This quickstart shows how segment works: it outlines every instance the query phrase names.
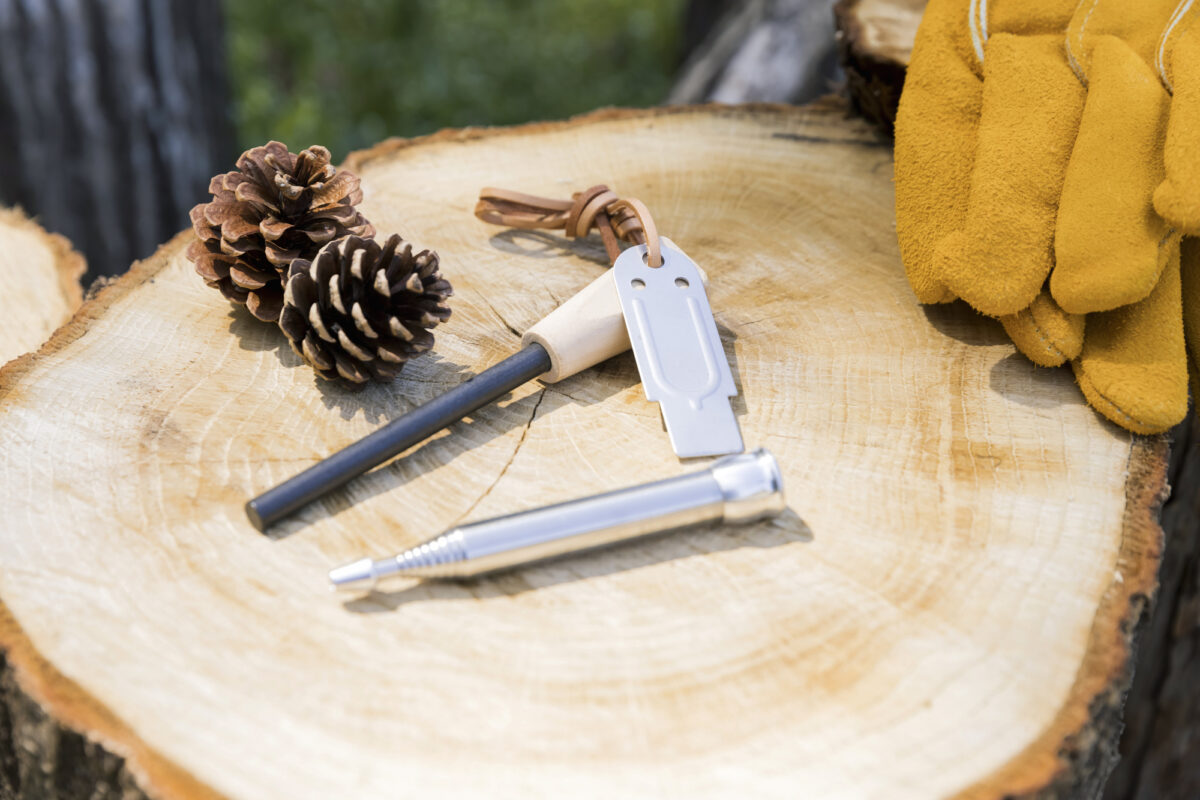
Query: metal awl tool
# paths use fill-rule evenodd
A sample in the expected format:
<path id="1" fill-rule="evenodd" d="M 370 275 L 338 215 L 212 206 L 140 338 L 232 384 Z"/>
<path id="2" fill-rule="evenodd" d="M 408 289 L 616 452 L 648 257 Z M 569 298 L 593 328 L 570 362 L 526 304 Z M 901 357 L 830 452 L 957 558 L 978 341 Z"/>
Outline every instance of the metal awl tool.
<path id="1" fill-rule="evenodd" d="M 687 526 L 719 521 L 737 525 L 775 516 L 785 509 L 781 471 L 773 455 L 765 449 L 724 457 L 702 471 L 457 527 L 395 556 L 377 560 L 364 558 L 329 571 L 332 588 L 366 591 L 382 579 L 394 577 L 433 578 L 468 578 L 530 562 L 610 545 Z"/>

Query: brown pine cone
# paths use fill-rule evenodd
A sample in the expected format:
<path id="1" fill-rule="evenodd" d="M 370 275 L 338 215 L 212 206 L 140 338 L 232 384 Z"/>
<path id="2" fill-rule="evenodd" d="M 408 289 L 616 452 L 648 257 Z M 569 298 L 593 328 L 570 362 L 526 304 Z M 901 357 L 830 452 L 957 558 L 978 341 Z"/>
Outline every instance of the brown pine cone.
<path id="1" fill-rule="evenodd" d="M 215 176 L 209 186 L 213 201 L 197 205 L 189 212 L 197 238 L 186 253 L 203 279 L 235 303 L 244 304 L 258 319 L 276 321 L 282 308 L 283 281 L 290 264 L 295 258 L 312 259 L 324 244 L 346 235 L 373 236 L 374 229 L 354 206 L 363 199 L 358 177 L 347 170 L 334 170 L 328 149 L 316 145 L 294 155 L 281 143 L 275 141 L 246 151 L 237 161 L 238 170 Z"/>
<path id="2" fill-rule="evenodd" d="M 298 259 L 291 262 L 279 324 L 296 352 L 326 379 L 341 377 L 353 383 L 393 380 L 408 359 L 433 348 L 434 337 L 429 330 L 449 318 L 451 312 L 444 302 L 453 293 L 450 285 L 439 273 L 439 257 L 428 249 L 414 255 L 411 246 L 395 233 L 381 245 L 375 240 L 350 235 L 323 246 L 313 261 Z"/>

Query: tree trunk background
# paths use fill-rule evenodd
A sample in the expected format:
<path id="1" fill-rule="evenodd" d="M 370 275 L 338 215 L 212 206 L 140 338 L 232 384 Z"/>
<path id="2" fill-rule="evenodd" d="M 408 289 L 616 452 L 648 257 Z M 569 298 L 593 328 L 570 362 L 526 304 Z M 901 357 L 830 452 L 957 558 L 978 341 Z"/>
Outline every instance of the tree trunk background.
<path id="1" fill-rule="evenodd" d="M 135 259 L 149 255 L 156 245 L 187 224 L 187 211 L 202 197 L 210 177 L 235 156 L 229 110 L 221 3 L 185 0 L 0 0 L 0 153 L 0 203 L 21 206 L 50 230 L 66 235 L 87 257 L 90 278 L 121 273 Z"/>
<path id="2" fill-rule="evenodd" d="M 695 0 L 685 16 L 684 40 L 688 55 L 668 99 L 669 104 L 711 101 L 734 103 L 754 101 L 804 103 L 831 92 L 840 80 L 834 33 L 833 0 L 751 0 L 741 3 L 724 3 L 717 0 Z"/>

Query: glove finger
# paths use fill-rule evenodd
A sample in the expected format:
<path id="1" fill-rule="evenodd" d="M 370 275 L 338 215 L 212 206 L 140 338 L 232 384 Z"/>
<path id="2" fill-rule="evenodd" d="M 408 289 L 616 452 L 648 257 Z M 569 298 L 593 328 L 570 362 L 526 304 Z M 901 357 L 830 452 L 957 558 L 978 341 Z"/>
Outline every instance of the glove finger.
<path id="1" fill-rule="evenodd" d="M 1188 372 L 1181 297 L 1179 236 L 1172 236 L 1169 246 L 1170 256 L 1159 282 L 1144 300 L 1112 311 L 1090 315 L 1081 355 L 1071 363 L 1078 382 L 1087 400 L 1095 409 L 1120 426 L 1139 434 L 1161 433 L 1181 421 L 1187 413 Z"/>
<path id="2" fill-rule="evenodd" d="M 1200 23 L 1194 23 L 1180 34 L 1172 52 L 1171 84 L 1174 91 L 1164 149 L 1164 162 L 1166 179 L 1158 188 L 1154 196 L 1154 209 L 1174 226 L 1190 235 L 1200 235 L 1200 130 Z"/>
<path id="3" fill-rule="evenodd" d="M 922 303 L 946 302 L 956 299 L 936 275 L 934 261 L 936 244 L 947 234 L 963 227 L 982 93 L 982 82 L 976 71 L 977 57 L 967 31 L 970 3 L 965 0 L 931 0 L 919 29 L 899 106 L 895 128 L 895 178 L 897 234 L 909 282 Z"/>
<path id="4" fill-rule="evenodd" d="M 1052 267 L 1056 217 L 1071 150 L 1083 110 L 1085 91 L 1067 62 L 1062 36 L 1019 36 L 998 33 L 989 39 L 985 56 L 982 106 L 966 216 L 965 237 L 952 236 L 940 242 L 936 264 L 946 287 L 983 313 L 995 316 L 1015 314 L 1028 307 L 1039 294 Z"/>
<path id="5" fill-rule="evenodd" d="M 1153 193 L 1163 177 L 1162 152 L 1169 98 L 1152 69 L 1122 41 L 1108 35 L 1092 39 L 1088 91 L 1077 141 L 1072 152 L 1061 199 L 1055 239 L 1056 264 L 1050 279 L 1051 294 L 1064 310 L 1074 313 L 1106 311 L 1141 300 L 1151 293 L 1166 262 L 1170 226 L 1153 210 Z"/>
<path id="6" fill-rule="evenodd" d="M 1036 364 L 1048 367 L 1058 366 L 1079 356 L 1084 342 L 1085 315 L 1068 314 L 1061 309 L 1047 291 L 1043 290 L 1028 307 L 1014 314 L 1001 316 L 1000 321 L 1009 337 L 1020 352 Z"/>

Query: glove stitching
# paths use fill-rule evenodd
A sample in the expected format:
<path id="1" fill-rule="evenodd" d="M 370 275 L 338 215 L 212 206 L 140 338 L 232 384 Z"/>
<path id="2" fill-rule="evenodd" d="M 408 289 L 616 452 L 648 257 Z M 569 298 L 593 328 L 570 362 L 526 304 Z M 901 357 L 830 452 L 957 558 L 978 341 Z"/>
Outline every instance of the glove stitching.
<path id="1" fill-rule="evenodd" d="M 1162 81 L 1169 94 L 1173 94 L 1173 87 L 1166 65 L 1166 50 L 1170 39 L 1176 27 L 1190 11 L 1195 0 L 1182 0 L 1171 18 L 1160 39 L 1158 50 L 1156 56 L 1156 66 Z"/>
<path id="2" fill-rule="evenodd" d="M 1088 80 L 1075 56 L 1074 50 L 1071 45 L 1071 38 L 1069 34 L 1066 38 L 1066 48 L 1069 61 L 1073 70 L 1082 84 L 1086 87 L 1088 84 Z M 1092 16 L 1098 7 L 1100 0 L 1093 0 L 1091 8 L 1081 24 L 1077 36 L 1078 42 L 1077 46 L 1082 52 L 1084 32 Z M 1081 0 L 1079 7 L 1080 9 L 1087 0 Z"/>
<path id="3" fill-rule="evenodd" d="M 1081 384 L 1086 381 L 1091 388 L 1096 398 L 1102 401 L 1106 405 L 1109 410 L 1127 421 L 1144 429 L 1155 427 L 1148 424 L 1132 416 L 1123 410 L 1101 392 L 1098 389 L 1093 381 L 1086 377 L 1086 375 L 1081 375 L 1079 378 Z M 1081 366 L 1083 362 L 1079 362 Z"/>
<path id="4" fill-rule="evenodd" d="M 1163 264 L 1165 270 L 1165 263 L 1162 258 L 1162 251 L 1172 240 L 1176 233 L 1176 228 L 1169 228 L 1167 232 L 1158 244 L 1158 250 L 1157 259 L 1160 264 Z"/>
<path id="5" fill-rule="evenodd" d="M 982 65 L 984 61 L 984 45 L 987 39 L 987 23 L 986 19 L 987 11 L 987 0 L 972 0 L 968 9 L 968 25 L 973 45 L 978 62 Z"/>
<path id="6" fill-rule="evenodd" d="M 1039 324 L 1031 308 L 1027 308 L 1019 313 L 1028 315 L 1031 326 L 1048 351 L 1060 358 L 1064 362 L 1068 360 L 1066 355 L 1044 332 L 1042 328 Z"/>

